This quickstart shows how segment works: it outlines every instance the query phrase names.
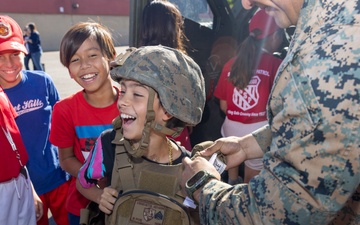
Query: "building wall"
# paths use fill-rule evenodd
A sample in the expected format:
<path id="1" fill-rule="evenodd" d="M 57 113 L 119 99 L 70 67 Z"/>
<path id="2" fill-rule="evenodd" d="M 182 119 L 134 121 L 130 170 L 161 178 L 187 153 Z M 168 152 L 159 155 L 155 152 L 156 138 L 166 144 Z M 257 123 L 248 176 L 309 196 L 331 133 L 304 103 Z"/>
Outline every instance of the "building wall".
<path id="1" fill-rule="evenodd" d="M 0 0 L 0 14 L 5 14 L 10 16 L 16 20 L 22 28 L 29 22 L 34 22 L 41 36 L 42 46 L 44 51 L 55 51 L 59 50 L 59 46 L 62 38 L 66 31 L 73 25 L 78 22 L 92 20 L 103 24 L 108 27 L 112 34 L 116 46 L 129 46 L 129 10 L 130 12 L 129 0 L 43 0 Z"/>

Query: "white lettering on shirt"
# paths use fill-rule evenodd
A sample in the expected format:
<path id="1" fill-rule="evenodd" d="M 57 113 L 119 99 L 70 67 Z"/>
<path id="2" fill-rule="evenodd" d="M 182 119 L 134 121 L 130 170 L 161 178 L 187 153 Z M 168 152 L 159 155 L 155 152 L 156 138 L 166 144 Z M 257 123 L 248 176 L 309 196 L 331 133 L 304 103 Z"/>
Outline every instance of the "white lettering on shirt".
<path id="1" fill-rule="evenodd" d="M 24 101 L 22 105 L 20 104 L 14 106 L 14 108 L 19 116 L 26 113 L 37 110 L 43 107 L 44 103 L 39 99 L 31 99 L 33 100 Z"/>

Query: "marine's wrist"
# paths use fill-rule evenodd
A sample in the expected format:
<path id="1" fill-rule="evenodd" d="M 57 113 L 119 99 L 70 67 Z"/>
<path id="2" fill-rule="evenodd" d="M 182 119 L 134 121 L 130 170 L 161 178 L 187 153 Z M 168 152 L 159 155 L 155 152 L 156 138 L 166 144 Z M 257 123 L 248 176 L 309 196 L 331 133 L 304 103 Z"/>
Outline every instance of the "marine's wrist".
<path id="1" fill-rule="evenodd" d="M 201 170 L 196 173 L 190 178 L 189 178 L 185 184 L 185 189 L 188 195 L 188 197 L 198 203 L 200 199 L 200 195 L 202 190 L 207 183 L 214 179 L 217 179 L 214 175 L 210 173 L 205 170 Z"/>
<path id="2" fill-rule="evenodd" d="M 206 182 L 203 186 L 194 192 L 192 198 L 194 202 L 198 204 L 200 201 L 200 196 L 203 189 L 203 187 L 207 184 Z"/>

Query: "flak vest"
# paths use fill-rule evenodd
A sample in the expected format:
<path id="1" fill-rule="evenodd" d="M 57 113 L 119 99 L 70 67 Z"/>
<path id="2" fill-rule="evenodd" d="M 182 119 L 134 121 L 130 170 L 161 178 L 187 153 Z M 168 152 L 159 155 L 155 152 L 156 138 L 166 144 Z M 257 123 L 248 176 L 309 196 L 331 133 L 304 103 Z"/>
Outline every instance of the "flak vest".
<path id="1" fill-rule="evenodd" d="M 111 187 L 115 189 L 119 192 L 119 196 L 114 205 L 113 212 L 105 217 L 105 221 L 107 225 L 124 224 L 133 225 L 137 224 L 158 225 L 165 225 L 169 224 L 174 225 L 188 225 L 199 224 L 199 214 L 198 209 L 187 208 L 183 204 L 185 198 L 180 189 L 180 180 L 182 172 L 182 164 L 172 165 L 165 165 L 150 162 L 141 157 L 135 158 L 128 153 L 127 149 L 131 147 L 128 141 L 122 139 L 121 129 L 114 126 L 116 131 L 116 135 L 112 143 L 116 145 L 115 152 L 115 158 L 111 181 Z"/>

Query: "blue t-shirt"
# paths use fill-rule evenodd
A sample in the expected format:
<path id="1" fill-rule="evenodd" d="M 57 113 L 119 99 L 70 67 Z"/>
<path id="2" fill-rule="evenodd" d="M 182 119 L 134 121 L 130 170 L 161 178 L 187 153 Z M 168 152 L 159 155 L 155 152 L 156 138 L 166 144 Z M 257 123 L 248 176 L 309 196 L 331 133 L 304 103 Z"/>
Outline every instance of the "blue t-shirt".
<path id="1" fill-rule="evenodd" d="M 41 44 L 40 36 L 38 32 L 32 32 L 29 38 L 30 39 L 32 40 L 32 43 L 28 43 L 28 45 L 30 53 L 34 53 L 42 51 Z"/>
<path id="2" fill-rule="evenodd" d="M 52 113 L 54 104 L 60 99 L 59 94 L 50 76 L 42 71 L 30 71 L 22 70 L 22 81 L 14 87 L 4 90 L 10 100 L 18 115 L 16 121 L 23 139 L 25 146 L 29 156 L 29 160 L 27 164 L 31 180 L 38 195 L 41 195 L 54 189 L 69 179 L 69 175 L 61 169 L 59 162 L 57 147 L 51 144 L 49 140 Z"/>

